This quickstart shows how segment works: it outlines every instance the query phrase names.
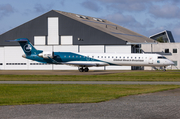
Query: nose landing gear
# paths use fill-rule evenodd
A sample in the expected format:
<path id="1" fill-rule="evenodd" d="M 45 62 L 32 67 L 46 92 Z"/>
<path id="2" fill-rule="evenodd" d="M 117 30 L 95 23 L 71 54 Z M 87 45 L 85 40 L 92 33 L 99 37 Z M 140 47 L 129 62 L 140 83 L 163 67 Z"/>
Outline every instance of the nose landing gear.
<path id="1" fill-rule="evenodd" d="M 163 71 L 166 71 L 166 67 L 165 65 Z"/>
<path id="2" fill-rule="evenodd" d="M 80 69 L 79 67 L 79 72 L 88 72 L 89 70 L 89 68 L 87 67 L 83 68 L 82 66 Z"/>

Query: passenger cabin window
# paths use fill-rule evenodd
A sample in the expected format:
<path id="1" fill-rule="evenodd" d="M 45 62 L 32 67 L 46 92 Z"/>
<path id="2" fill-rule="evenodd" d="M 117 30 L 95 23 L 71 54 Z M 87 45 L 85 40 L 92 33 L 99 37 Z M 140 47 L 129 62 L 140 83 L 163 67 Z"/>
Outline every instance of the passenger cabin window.
<path id="1" fill-rule="evenodd" d="M 169 49 L 165 49 L 165 53 L 169 53 Z"/>
<path id="2" fill-rule="evenodd" d="M 177 49 L 173 49 L 173 53 L 177 53 Z"/>

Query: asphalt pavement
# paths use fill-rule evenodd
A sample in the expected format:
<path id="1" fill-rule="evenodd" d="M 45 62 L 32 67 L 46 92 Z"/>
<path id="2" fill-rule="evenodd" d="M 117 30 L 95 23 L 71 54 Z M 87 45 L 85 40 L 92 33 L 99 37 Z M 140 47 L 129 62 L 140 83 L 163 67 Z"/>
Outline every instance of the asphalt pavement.
<path id="1" fill-rule="evenodd" d="M 124 97 L 117 99 L 99 103 L 91 103 L 71 104 L 52 104 L 30 105 L 8 106 L 0 106 L 0 119 L 180 119 L 180 89 L 174 89 L 176 90 L 172 90 L 154 93 L 138 95 L 136 95 Z"/>

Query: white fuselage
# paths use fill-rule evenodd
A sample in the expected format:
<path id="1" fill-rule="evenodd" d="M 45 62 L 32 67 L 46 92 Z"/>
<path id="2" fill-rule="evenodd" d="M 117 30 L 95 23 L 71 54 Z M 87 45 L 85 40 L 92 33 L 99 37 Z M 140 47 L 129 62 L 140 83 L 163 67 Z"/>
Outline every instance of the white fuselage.
<path id="1" fill-rule="evenodd" d="M 78 62 L 87 63 L 98 63 L 103 64 L 99 66 L 103 66 L 112 65 L 129 66 L 166 66 L 173 65 L 174 63 L 163 56 L 162 55 L 154 54 L 141 54 L 137 53 L 131 54 L 127 54 L 109 53 L 76 53 L 78 54 L 86 57 L 86 61 L 69 61 L 69 63 L 74 63 Z M 103 63 L 100 63 L 101 62 Z"/>

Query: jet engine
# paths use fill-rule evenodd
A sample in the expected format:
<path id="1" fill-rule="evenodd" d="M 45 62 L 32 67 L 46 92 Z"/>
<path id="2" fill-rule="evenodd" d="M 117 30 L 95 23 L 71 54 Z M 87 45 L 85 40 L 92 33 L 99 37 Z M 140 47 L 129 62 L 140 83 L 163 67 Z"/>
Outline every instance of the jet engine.
<path id="1" fill-rule="evenodd" d="M 54 58 L 54 52 L 43 52 L 39 54 L 38 55 L 38 56 L 43 58 L 46 59 L 50 58 Z"/>

